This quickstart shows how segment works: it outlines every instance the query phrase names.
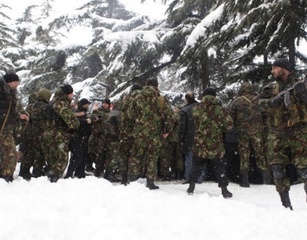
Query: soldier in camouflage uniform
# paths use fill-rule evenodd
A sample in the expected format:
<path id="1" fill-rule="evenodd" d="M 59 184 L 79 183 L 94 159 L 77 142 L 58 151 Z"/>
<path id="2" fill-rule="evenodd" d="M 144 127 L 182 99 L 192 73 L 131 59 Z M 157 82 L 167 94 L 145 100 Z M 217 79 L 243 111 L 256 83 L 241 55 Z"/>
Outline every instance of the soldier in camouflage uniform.
<path id="1" fill-rule="evenodd" d="M 106 131 L 106 127 L 108 118 L 108 114 L 110 111 L 110 106 L 111 102 L 108 98 L 104 100 L 102 104 L 102 108 L 97 109 L 93 112 L 93 116 L 97 117 L 99 119 L 93 123 L 92 127 L 92 131 L 88 143 L 89 151 L 92 161 L 96 164 L 95 169 L 96 167 L 94 174 L 96 177 L 100 177 L 100 176 L 104 170 L 105 166 L 106 153 L 107 149 Z"/>
<path id="2" fill-rule="evenodd" d="M 28 114 L 20 108 L 18 110 L 17 103 L 18 101 L 16 96 L 17 88 L 19 84 L 19 78 L 17 74 L 13 73 L 6 73 L 0 81 L 0 177 L 9 182 L 13 181 L 13 176 L 17 163 L 17 155 L 15 142 L 13 134 L 14 130 L 16 126 L 16 119 L 19 118 L 23 120 L 29 120 Z"/>
<path id="3" fill-rule="evenodd" d="M 158 163 L 158 172 L 159 178 L 163 181 L 170 181 L 171 179 L 171 174 L 170 170 L 171 166 L 172 151 L 169 150 L 173 147 L 172 146 L 170 141 L 170 137 L 173 137 L 172 132 L 172 130 L 167 138 L 161 139 L 161 144 L 162 144 L 159 152 Z M 173 124 L 175 119 L 174 116 L 173 111 L 168 100 L 164 96 L 160 96 L 159 99 L 159 107 L 162 118 L 162 128 L 161 130 L 164 134 L 166 130 L 167 132 L 167 126 L 164 124 L 168 121 L 164 121 L 165 117 L 163 116 L 163 112 L 167 113 L 171 113 L 170 119 Z"/>
<path id="4" fill-rule="evenodd" d="M 78 128 L 80 124 L 78 120 L 75 116 L 70 104 L 73 97 L 73 89 L 71 85 L 65 84 L 58 89 L 55 93 L 54 98 L 50 103 L 50 108 L 47 110 L 50 111 L 50 121 L 48 121 L 48 125 L 46 130 L 43 135 L 43 138 L 46 144 L 43 150 L 49 169 L 46 175 L 47 175 L 51 182 L 57 182 L 59 178 L 61 178 L 67 166 L 68 162 L 69 143 L 72 132 Z"/>
<path id="5" fill-rule="evenodd" d="M 32 176 L 36 178 L 40 177 L 45 175 L 44 168 L 46 165 L 46 161 L 45 157 L 43 153 L 43 148 L 48 144 L 44 142 L 44 132 L 46 131 L 49 118 L 46 111 L 49 105 L 49 101 L 52 94 L 50 90 L 45 88 L 41 88 L 37 93 L 36 100 L 34 104 L 32 105 L 31 110 L 30 119 L 31 117 L 31 123 L 29 127 L 29 131 L 33 132 L 32 147 L 33 149 L 35 145 L 35 153 L 32 155 L 28 153 L 28 159 L 32 158 L 32 166 L 33 164 Z"/>
<path id="6" fill-rule="evenodd" d="M 280 196 L 283 207 L 293 210 L 289 196 L 290 184 L 290 180 L 285 169 L 289 163 L 293 163 L 302 179 L 305 191 L 307 195 L 307 127 L 307 90 L 306 83 L 295 77 L 291 74 L 292 68 L 287 59 L 277 59 L 272 66 L 272 73 L 277 81 L 265 87 L 262 94 L 267 99 L 263 99 L 263 103 L 268 109 L 269 114 L 268 119 L 269 128 L 268 141 L 268 162 L 271 168 L 276 189 Z"/>
<path id="7" fill-rule="evenodd" d="M 130 121 L 134 120 L 133 125 L 133 133 L 134 145 L 131 151 L 131 158 L 129 158 L 128 175 L 128 179 L 131 181 L 135 180 L 145 175 L 147 182 L 146 187 L 152 190 L 160 188 L 154 184 L 157 173 L 157 162 L 162 138 L 166 138 L 172 129 L 171 112 L 167 112 L 168 108 L 163 108 L 163 111 L 161 115 L 159 100 L 160 95 L 158 89 L 158 82 L 156 78 L 149 78 L 146 82 L 146 84 L 141 93 L 137 95 L 129 106 L 127 111 Z M 165 133 L 162 132 L 162 122 L 164 122 L 165 127 Z"/>
<path id="8" fill-rule="evenodd" d="M 193 108 L 192 112 L 195 126 L 195 133 L 193 149 L 193 163 L 190 175 L 190 182 L 189 187 L 187 190 L 188 194 L 193 194 L 195 188 L 195 184 L 201 172 L 206 161 L 210 161 L 214 168 L 215 175 L 224 198 L 231 198 L 232 194 L 227 190 L 228 182 L 226 174 L 226 164 L 224 160 L 224 156 L 225 152 L 223 142 L 223 134 L 230 130 L 233 125 L 233 121 L 228 113 L 221 105 L 216 96 L 215 89 L 211 88 L 205 89 L 203 94 L 204 96 L 201 102 Z"/>
<path id="9" fill-rule="evenodd" d="M 121 180 L 116 177 L 116 172 L 119 167 L 120 162 L 119 145 L 119 135 L 120 121 L 120 117 L 121 113 L 119 109 L 119 102 L 113 102 L 112 110 L 108 113 L 107 123 L 105 127 L 106 129 L 106 142 L 107 142 L 106 146 L 107 150 L 106 152 L 105 167 L 105 171 L 104 178 L 110 181 L 111 182 L 121 182 Z"/>
<path id="10" fill-rule="evenodd" d="M 122 176 L 122 180 L 121 184 L 127 185 L 128 181 L 128 160 L 130 157 L 130 152 L 132 148 L 134 140 L 133 139 L 132 134 L 134 119 L 130 119 L 127 115 L 127 111 L 128 107 L 135 97 L 141 92 L 142 88 L 141 84 L 135 83 L 131 86 L 130 93 L 126 98 L 124 98 L 121 108 L 121 116 L 119 130 L 119 151 L 120 159 L 119 170 Z"/>
<path id="11" fill-rule="evenodd" d="M 237 134 L 238 146 L 238 150 L 240 158 L 240 173 L 241 177 L 240 186 L 245 187 L 250 187 L 249 181 L 250 159 L 251 153 L 253 152 L 256 162 L 257 167 L 261 170 L 263 181 L 266 185 L 271 183 L 270 175 L 271 176 L 266 160 L 264 152 L 263 143 L 263 136 L 264 124 L 260 106 L 257 100 L 257 95 L 252 94 L 252 87 L 250 83 L 245 82 L 240 86 L 238 97 L 234 99 L 230 106 L 229 112 L 234 122 L 234 124 Z"/>
<path id="12" fill-rule="evenodd" d="M 30 169 L 33 165 L 33 159 L 35 158 L 35 154 L 38 152 L 34 144 L 35 135 L 35 131 L 34 133 L 31 128 L 32 122 L 31 118 L 32 114 L 32 107 L 35 102 L 37 98 L 37 97 L 36 93 L 34 93 L 29 96 L 28 100 L 28 104 L 25 109 L 29 114 L 30 115 L 30 119 L 28 123 L 28 124 L 23 127 L 22 127 L 17 131 L 16 138 L 21 140 L 20 141 L 19 150 L 23 153 L 22 156 L 20 167 L 19 176 L 23 177 L 26 180 L 30 180 L 32 176 L 30 172 Z M 18 142 L 18 140 L 15 141 Z"/>

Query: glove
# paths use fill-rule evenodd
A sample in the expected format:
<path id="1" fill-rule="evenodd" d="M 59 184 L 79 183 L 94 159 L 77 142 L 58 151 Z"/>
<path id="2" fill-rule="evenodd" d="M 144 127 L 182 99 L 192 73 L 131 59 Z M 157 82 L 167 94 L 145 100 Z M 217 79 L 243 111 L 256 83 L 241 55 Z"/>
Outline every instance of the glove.
<path id="1" fill-rule="evenodd" d="M 280 106 L 284 103 L 284 96 L 279 94 L 278 95 L 268 101 L 268 104 L 270 108 L 276 108 Z"/>

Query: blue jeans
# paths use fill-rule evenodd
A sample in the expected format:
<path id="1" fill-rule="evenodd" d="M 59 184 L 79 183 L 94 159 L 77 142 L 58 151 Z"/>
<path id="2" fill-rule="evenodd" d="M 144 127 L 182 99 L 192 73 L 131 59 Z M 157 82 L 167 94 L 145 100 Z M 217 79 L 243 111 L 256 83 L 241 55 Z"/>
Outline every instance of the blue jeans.
<path id="1" fill-rule="evenodd" d="M 185 166 L 184 177 L 188 182 L 190 175 L 189 177 L 192 167 L 192 163 L 193 155 L 192 151 L 191 151 L 184 153 L 185 161 Z"/>

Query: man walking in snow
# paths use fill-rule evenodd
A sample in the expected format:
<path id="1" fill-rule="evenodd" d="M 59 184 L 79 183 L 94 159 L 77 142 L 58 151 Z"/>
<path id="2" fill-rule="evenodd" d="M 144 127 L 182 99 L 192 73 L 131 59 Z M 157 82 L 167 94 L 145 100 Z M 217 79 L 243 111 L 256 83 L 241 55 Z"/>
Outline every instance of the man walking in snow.
<path id="1" fill-rule="evenodd" d="M 289 192 L 291 183 L 286 170 L 287 165 L 291 163 L 295 166 L 304 184 L 304 188 L 307 195 L 307 127 L 307 88 L 306 83 L 297 78 L 292 75 L 292 67 L 287 59 L 282 58 L 276 60 L 272 65 L 272 70 L 271 72 L 277 81 L 265 87 L 262 94 L 269 98 L 264 101 L 270 113 L 269 117 L 268 156 L 268 162 L 271 167 L 274 181 L 276 189 L 280 196 L 282 204 L 285 208 L 293 209 L 289 196 Z"/>
<path id="2" fill-rule="evenodd" d="M 225 151 L 223 141 L 223 135 L 232 128 L 233 122 L 230 116 L 220 103 L 216 97 L 216 91 L 212 88 L 206 88 L 203 94 L 203 98 L 201 102 L 193 108 L 192 112 L 195 126 L 195 134 L 193 148 L 193 158 L 192 169 L 190 175 L 190 182 L 189 187 L 187 190 L 188 194 L 193 194 L 197 180 L 203 168 L 207 161 L 210 161 L 214 168 L 215 176 L 221 189 L 224 198 L 232 198 L 232 193 L 227 190 L 228 180 L 226 174 L 226 164 L 224 158 Z"/>

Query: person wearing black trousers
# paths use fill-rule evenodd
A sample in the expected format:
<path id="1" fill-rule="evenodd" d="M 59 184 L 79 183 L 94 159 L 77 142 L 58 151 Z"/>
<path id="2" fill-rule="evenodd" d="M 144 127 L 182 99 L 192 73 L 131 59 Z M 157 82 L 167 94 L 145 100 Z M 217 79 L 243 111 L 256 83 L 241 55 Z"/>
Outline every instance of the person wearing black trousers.
<path id="1" fill-rule="evenodd" d="M 90 103 L 87 99 L 81 99 L 78 104 L 77 110 L 76 110 L 75 114 L 80 122 L 80 127 L 76 131 L 71 139 L 70 144 L 70 148 L 71 154 L 70 161 L 65 178 L 73 178 L 71 177 L 84 178 L 85 176 L 85 166 L 86 162 L 90 159 L 88 148 L 88 140 L 90 136 L 91 132 L 91 125 L 94 120 L 93 117 L 87 117 L 87 111 L 89 107 Z"/>

